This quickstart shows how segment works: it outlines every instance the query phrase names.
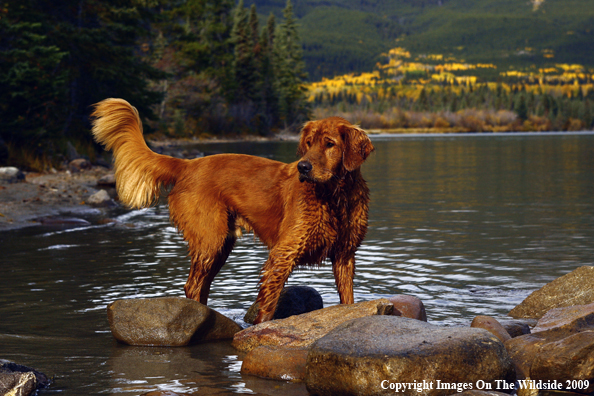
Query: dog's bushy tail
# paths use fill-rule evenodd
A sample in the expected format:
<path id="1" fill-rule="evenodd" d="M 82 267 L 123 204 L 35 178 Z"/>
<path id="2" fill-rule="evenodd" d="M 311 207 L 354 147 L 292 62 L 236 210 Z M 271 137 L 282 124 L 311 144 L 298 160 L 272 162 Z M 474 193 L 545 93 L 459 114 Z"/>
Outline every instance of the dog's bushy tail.
<path id="1" fill-rule="evenodd" d="M 94 117 L 92 130 L 95 140 L 113 152 L 116 174 L 116 185 L 119 197 L 122 202 L 130 207 L 137 208 L 147 207 L 156 202 L 162 187 L 173 185 L 177 177 L 185 166 L 186 160 L 179 159 L 155 153 L 147 146 L 142 133 L 142 124 L 137 110 L 125 100 L 110 98 L 96 104 L 92 117 Z"/>

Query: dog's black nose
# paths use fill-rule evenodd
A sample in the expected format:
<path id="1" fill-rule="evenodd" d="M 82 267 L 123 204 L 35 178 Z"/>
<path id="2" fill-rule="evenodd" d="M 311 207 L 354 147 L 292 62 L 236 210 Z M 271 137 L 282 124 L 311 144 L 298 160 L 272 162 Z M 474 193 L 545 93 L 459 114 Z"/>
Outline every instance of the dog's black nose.
<path id="1" fill-rule="evenodd" d="M 306 161 L 300 161 L 297 166 L 298 168 L 299 173 L 303 174 L 304 175 L 308 174 L 312 169 L 312 166 L 310 162 Z"/>

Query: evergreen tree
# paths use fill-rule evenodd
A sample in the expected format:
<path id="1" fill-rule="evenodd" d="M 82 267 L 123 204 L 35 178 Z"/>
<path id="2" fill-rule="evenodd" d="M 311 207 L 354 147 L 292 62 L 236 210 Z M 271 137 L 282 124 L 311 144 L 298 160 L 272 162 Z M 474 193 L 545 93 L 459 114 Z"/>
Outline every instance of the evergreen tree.
<path id="1" fill-rule="evenodd" d="M 549 95 L 548 94 L 544 94 L 542 101 L 543 110 L 545 118 L 546 116 L 547 118 L 551 110 L 551 99 Z"/>
<path id="2" fill-rule="evenodd" d="M 234 87 L 233 62 L 234 57 L 231 36 L 233 21 L 234 0 L 193 0 L 181 2 L 171 1 L 160 15 L 159 22 L 153 25 L 153 29 L 159 32 L 158 37 L 154 44 L 164 48 L 152 62 L 168 74 L 168 79 L 160 88 L 165 94 L 165 99 L 161 104 L 161 128 L 167 132 L 171 130 L 171 125 L 175 124 L 174 132 L 183 134 L 207 131 L 215 134 L 226 127 L 222 121 L 226 116 L 224 110 Z"/>
<path id="3" fill-rule="evenodd" d="M 159 94 L 148 90 L 148 80 L 162 78 L 162 74 L 141 59 L 140 55 L 139 39 L 146 35 L 146 25 L 152 16 L 148 11 L 131 0 L 63 0 L 58 7 L 50 2 L 38 0 L 13 1 L 8 0 L 2 4 L 4 14 L 0 20 L 2 53 L 0 57 L 2 102 L 2 119 L 4 125 L 20 125 L 9 133 L 8 140 L 18 141 L 29 135 L 34 135 L 36 139 L 92 141 L 88 131 L 90 106 L 107 97 L 123 97 L 134 103 L 143 115 L 151 115 L 150 106 L 159 100 Z"/>
<path id="4" fill-rule="evenodd" d="M 259 87 L 260 97 L 260 103 L 259 110 L 263 118 L 263 127 L 260 132 L 266 135 L 278 120 L 278 97 L 275 88 L 275 79 L 273 63 L 273 42 L 275 26 L 275 19 L 273 14 L 271 13 L 268 19 L 267 26 L 262 31 L 259 44 L 260 54 L 259 69 L 261 78 Z"/>
<path id="5" fill-rule="evenodd" d="M 305 99 L 305 89 L 303 85 L 304 81 L 307 77 L 305 73 L 305 67 L 302 56 L 302 50 L 292 6 L 291 0 L 287 0 L 286 7 L 283 11 L 284 21 L 279 25 L 274 38 L 274 67 L 276 82 L 276 88 L 279 98 L 279 116 L 285 127 L 287 127 L 304 121 L 308 116 L 308 110 L 307 103 Z"/>
<path id="6" fill-rule="evenodd" d="M 61 129 L 64 115 L 61 108 L 66 100 L 66 86 L 67 74 L 65 69 L 59 67 L 67 53 L 55 45 L 48 37 L 46 28 L 43 24 L 43 14 L 39 13 L 32 2 L 8 0 L 0 8 L 4 14 L 0 19 L 0 120 L 0 139 L 19 145 L 25 144 L 38 145 L 43 140 L 54 136 Z"/>
<path id="7" fill-rule="evenodd" d="M 152 116 L 151 105 L 159 101 L 160 95 L 150 90 L 148 86 L 148 80 L 163 78 L 162 74 L 141 59 L 136 51 L 140 52 L 138 40 L 146 34 L 144 23 L 148 21 L 149 16 L 131 0 L 127 1 L 111 0 L 106 1 L 92 0 L 83 1 L 64 0 L 59 8 L 40 0 L 39 6 L 47 17 L 47 24 L 51 27 L 50 35 L 59 47 L 68 51 L 63 64 L 69 74 L 68 89 L 69 96 L 68 113 L 63 130 L 66 137 L 84 133 L 88 135 L 88 122 L 89 106 L 107 97 L 120 97 L 125 98 L 135 105 L 144 116 Z"/>
<path id="8" fill-rule="evenodd" d="M 517 104 L 514 109 L 517 115 L 520 120 L 524 121 L 528 119 L 528 108 L 526 102 L 525 96 L 524 94 L 520 94 Z"/>
<path id="9" fill-rule="evenodd" d="M 248 22 L 252 44 L 256 48 L 259 44 L 260 34 L 259 29 L 259 25 L 257 13 L 255 3 L 250 8 L 250 12 Z"/>
<path id="10" fill-rule="evenodd" d="M 235 86 L 235 90 L 232 101 L 236 103 L 242 103 L 247 106 L 250 102 L 254 102 L 257 98 L 257 91 L 256 87 L 258 76 L 254 51 L 255 46 L 252 29 L 247 11 L 244 7 L 243 0 L 240 0 L 235 10 L 234 23 L 231 38 L 234 45 L 234 58 L 233 69 Z M 252 8 L 255 15 L 255 7 Z M 257 30 L 257 23 L 255 27 Z"/>
<path id="11" fill-rule="evenodd" d="M 590 102 L 588 98 L 585 99 L 584 110 L 584 121 L 587 129 L 591 129 L 593 126 L 593 116 L 591 107 Z"/>

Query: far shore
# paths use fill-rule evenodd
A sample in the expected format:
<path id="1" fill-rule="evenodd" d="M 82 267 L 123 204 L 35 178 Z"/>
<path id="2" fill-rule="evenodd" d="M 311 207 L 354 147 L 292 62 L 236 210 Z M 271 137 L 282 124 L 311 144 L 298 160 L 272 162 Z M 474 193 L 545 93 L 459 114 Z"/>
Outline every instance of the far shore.
<path id="1" fill-rule="evenodd" d="M 63 170 L 42 173 L 32 172 L 25 172 L 25 180 L 11 183 L 0 180 L 0 232 L 27 227 L 52 223 L 54 218 L 77 218 L 100 217 L 106 215 L 108 210 L 91 206 L 85 201 L 92 195 L 105 187 L 97 185 L 97 181 L 114 170 L 100 166 L 93 166 L 92 169 L 85 169 L 75 173 Z M 283 133 L 272 137 L 248 136 L 178 138 L 159 138 L 148 136 L 146 141 L 154 150 L 176 156 L 187 147 L 191 145 L 242 142 L 297 141 L 299 134 Z M 373 136 L 390 135 L 423 135 L 430 134 L 439 135 L 469 133 L 458 128 L 400 128 L 396 129 L 368 129 L 368 133 Z M 558 134 L 573 133 L 594 133 L 592 131 L 576 132 L 549 132 Z M 479 135 L 488 135 L 494 132 L 475 133 Z M 511 135 L 518 132 L 503 132 Z M 113 197 L 116 191 L 110 191 Z M 519 132 L 526 134 L 535 132 Z"/>
<path id="2" fill-rule="evenodd" d="M 276 135 L 268 136 L 242 135 L 217 137 L 217 136 L 182 138 L 160 137 L 147 136 L 147 142 L 152 148 L 183 146 L 199 144 L 212 144 L 242 142 L 299 141 L 299 134 L 284 132 Z M 506 128 L 493 128 L 493 130 L 478 132 L 474 132 L 460 127 L 438 128 L 432 128 L 402 128 L 380 129 L 370 128 L 365 130 L 368 134 L 373 136 L 390 135 L 447 135 L 465 134 L 488 135 L 495 133 L 510 134 L 538 134 L 555 133 L 564 134 L 587 133 L 594 133 L 592 130 L 575 131 L 511 131 Z"/>

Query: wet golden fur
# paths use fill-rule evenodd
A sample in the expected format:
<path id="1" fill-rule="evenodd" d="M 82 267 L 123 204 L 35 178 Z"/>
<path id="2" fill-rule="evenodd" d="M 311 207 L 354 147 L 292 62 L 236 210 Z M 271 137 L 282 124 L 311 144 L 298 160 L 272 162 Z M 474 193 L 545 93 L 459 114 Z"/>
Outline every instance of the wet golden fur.
<path id="1" fill-rule="evenodd" d="M 258 301 L 260 308 L 256 323 L 272 319 L 280 293 L 291 272 L 296 266 L 318 264 L 327 259 L 331 261 L 341 303 L 353 303 L 353 281 L 355 266 L 355 253 L 364 238 L 367 228 L 369 192 L 359 168 L 374 148 L 364 131 L 337 117 L 307 123 L 303 128 L 298 149 L 299 161 L 288 164 L 253 156 L 233 154 L 220 154 L 192 160 L 179 159 L 155 153 L 148 148 L 142 135 L 142 126 L 136 109 L 123 99 L 106 99 L 96 105 L 92 131 L 95 139 L 113 151 L 118 193 L 121 201 L 132 208 L 146 207 L 154 203 L 163 187 L 171 188 L 168 198 L 170 217 L 189 245 L 191 268 L 185 288 L 186 296 L 206 305 L 212 281 L 225 262 L 243 228 L 254 232 L 271 252 L 263 267 Z"/>

